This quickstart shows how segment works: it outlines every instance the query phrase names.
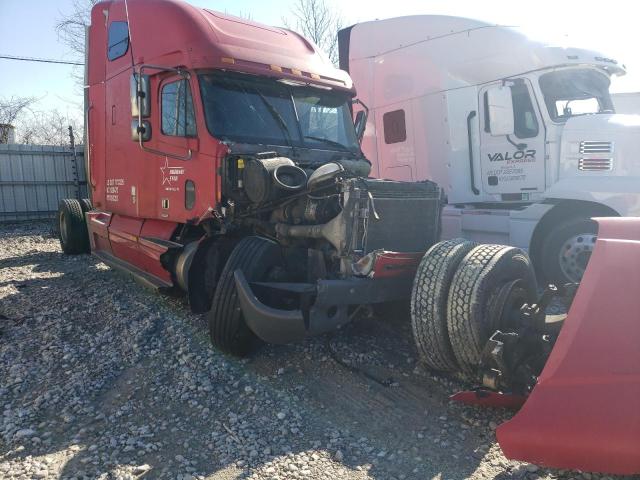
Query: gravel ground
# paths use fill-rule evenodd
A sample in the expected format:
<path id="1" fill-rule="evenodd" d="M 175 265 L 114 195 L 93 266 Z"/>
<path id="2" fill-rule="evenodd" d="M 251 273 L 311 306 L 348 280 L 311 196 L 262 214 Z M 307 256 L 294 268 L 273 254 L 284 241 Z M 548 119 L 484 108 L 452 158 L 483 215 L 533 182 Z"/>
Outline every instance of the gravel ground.
<path id="1" fill-rule="evenodd" d="M 0 478 L 54 478 L 303 479 L 409 479 L 608 478 L 586 473 L 550 470 L 506 460 L 495 441 L 494 428 L 512 414 L 506 411 L 480 409 L 451 403 L 447 396 L 464 386 L 429 374 L 417 360 L 406 315 L 363 316 L 336 334 L 289 346 L 266 346 L 244 361 L 224 355 L 210 348 L 204 317 L 190 314 L 182 300 L 158 296 L 89 256 L 63 256 L 46 223 L 0 226 Z"/>

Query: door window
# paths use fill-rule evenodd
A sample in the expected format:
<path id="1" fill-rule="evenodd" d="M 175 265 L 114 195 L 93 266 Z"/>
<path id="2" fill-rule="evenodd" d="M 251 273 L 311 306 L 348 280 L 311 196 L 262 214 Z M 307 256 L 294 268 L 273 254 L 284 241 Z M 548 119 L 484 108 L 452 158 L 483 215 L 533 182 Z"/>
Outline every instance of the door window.
<path id="1" fill-rule="evenodd" d="M 536 137 L 539 132 L 539 128 L 533 104 L 527 86 L 522 82 L 511 86 L 514 115 L 514 130 L 515 136 L 521 139 Z"/>
<path id="2" fill-rule="evenodd" d="M 520 139 L 532 138 L 537 136 L 539 132 L 539 127 L 537 118 L 528 88 L 525 83 L 521 81 L 510 87 L 512 94 L 512 101 L 514 117 L 514 132 L 516 137 Z M 486 91 L 483 96 L 484 110 L 484 132 L 490 132 L 490 124 L 488 104 L 488 95 Z"/>
<path id="3" fill-rule="evenodd" d="M 162 87 L 161 96 L 161 112 L 162 116 L 161 123 L 161 130 L 164 135 L 188 137 L 196 135 L 195 118 L 192 96 L 188 80 L 184 79 L 166 84 Z"/>

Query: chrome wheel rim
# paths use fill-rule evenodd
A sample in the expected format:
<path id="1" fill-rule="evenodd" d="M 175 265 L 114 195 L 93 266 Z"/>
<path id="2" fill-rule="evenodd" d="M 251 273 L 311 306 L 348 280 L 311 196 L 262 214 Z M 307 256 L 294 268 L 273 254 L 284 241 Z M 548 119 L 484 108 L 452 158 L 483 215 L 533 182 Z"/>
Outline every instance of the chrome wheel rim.
<path id="1" fill-rule="evenodd" d="M 571 237 L 565 241 L 561 247 L 559 254 L 559 262 L 560 268 L 565 277 L 571 282 L 579 282 L 585 272 L 587 264 L 595 246 L 597 235 L 592 233 L 583 233 Z"/>

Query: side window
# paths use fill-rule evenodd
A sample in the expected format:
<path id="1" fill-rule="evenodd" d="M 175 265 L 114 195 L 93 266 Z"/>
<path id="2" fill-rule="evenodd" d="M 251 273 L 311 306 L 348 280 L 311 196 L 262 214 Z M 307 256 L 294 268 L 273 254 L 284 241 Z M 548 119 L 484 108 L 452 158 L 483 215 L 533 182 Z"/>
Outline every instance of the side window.
<path id="1" fill-rule="evenodd" d="M 512 98 L 514 113 L 514 134 L 520 139 L 536 137 L 539 132 L 539 128 L 536 115 L 527 86 L 523 83 L 519 83 L 510 87 L 512 91 Z"/>
<path id="2" fill-rule="evenodd" d="M 166 84 L 162 87 L 161 96 L 161 130 L 163 134 L 173 136 L 195 136 L 196 132 L 195 123 L 195 117 L 192 96 L 188 80 L 185 79 Z"/>
<path id="3" fill-rule="evenodd" d="M 383 114 L 383 126 L 385 143 L 390 144 L 404 142 L 406 139 L 406 132 L 405 113 L 403 109 L 393 111 Z"/>
<path id="4" fill-rule="evenodd" d="M 108 40 L 108 50 L 107 54 L 110 62 L 122 56 L 127 52 L 129 45 L 129 35 L 127 22 L 115 21 L 109 25 Z"/>
<path id="5" fill-rule="evenodd" d="M 536 137 L 539 132 L 539 127 L 534 107 L 526 84 L 522 82 L 511 86 L 513 111 L 514 113 L 514 132 L 516 137 L 522 139 Z M 490 121 L 488 105 L 488 95 L 486 91 L 483 96 L 484 122 L 484 131 L 490 133 Z"/>

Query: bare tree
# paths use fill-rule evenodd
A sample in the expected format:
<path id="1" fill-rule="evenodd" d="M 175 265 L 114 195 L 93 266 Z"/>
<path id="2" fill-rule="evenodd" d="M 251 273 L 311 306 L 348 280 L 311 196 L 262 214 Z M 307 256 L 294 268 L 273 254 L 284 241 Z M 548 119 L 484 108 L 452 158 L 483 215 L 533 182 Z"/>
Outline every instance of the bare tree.
<path id="1" fill-rule="evenodd" d="M 92 7 L 100 0 L 73 0 L 71 7 L 71 11 L 61 15 L 55 26 L 57 32 L 60 39 L 77 57 L 78 61 L 84 61 L 85 43 L 85 29 L 90 23 L 90 15 Z"/>
<path id="2" fill-rule="evenodd" d="M 338 65 L 338 47 L 337 34 L 343 25 L 343 20 L 339 12 L 331 8 L 326 0 L 296 0 L 291 10 L 294 23 L 289 22 L 287 18 L 283 18 L 284 25 L 290 28 L 299 31 L 301 34 L 315 42 L 318 47 L 325 52 L 333 64 Z"/>
<path id="3" fill-rule="evenodd" d="M 17 128 L 19 141 L 23 144 L 69 146 L 70 141 L 68 129 L 71 125 L 74 133 L 74 140 L 76 144 L 82 144 L 83 130 L 82 120 L 79 116 L 75 117 L 63 114 L 58 110 L 54 109 L 49 111 L 32 111 L 31 115 L 23 117 Z"/>
<path id="4" fill-rule="evenodd" d="M 77 61 L 84 62 L 85 46 L 85 29 L 90 23 L 90 16 L 92 7 L 100 0 L 73 0 L 70 10 L 60 14 L 55 27 L 59 40 L 68 47 L 70 51 Z M 81 67 L 73 67 L 71 75 L 77 82 L 78 88 L 84 84 L 83 71 Z"/>
<path id="5" fill-rule="evenodd" d="M 15 126 L 18 121 L 23 117 L 29 108 L 37 99 L 34 97 L 17 97 L 13 96 L 8 98 L 0 98 L 0 124 L 5 124 Z M 7 143 L 10 130 L 5 128 L 0 130 L 0 144 Z"/>

